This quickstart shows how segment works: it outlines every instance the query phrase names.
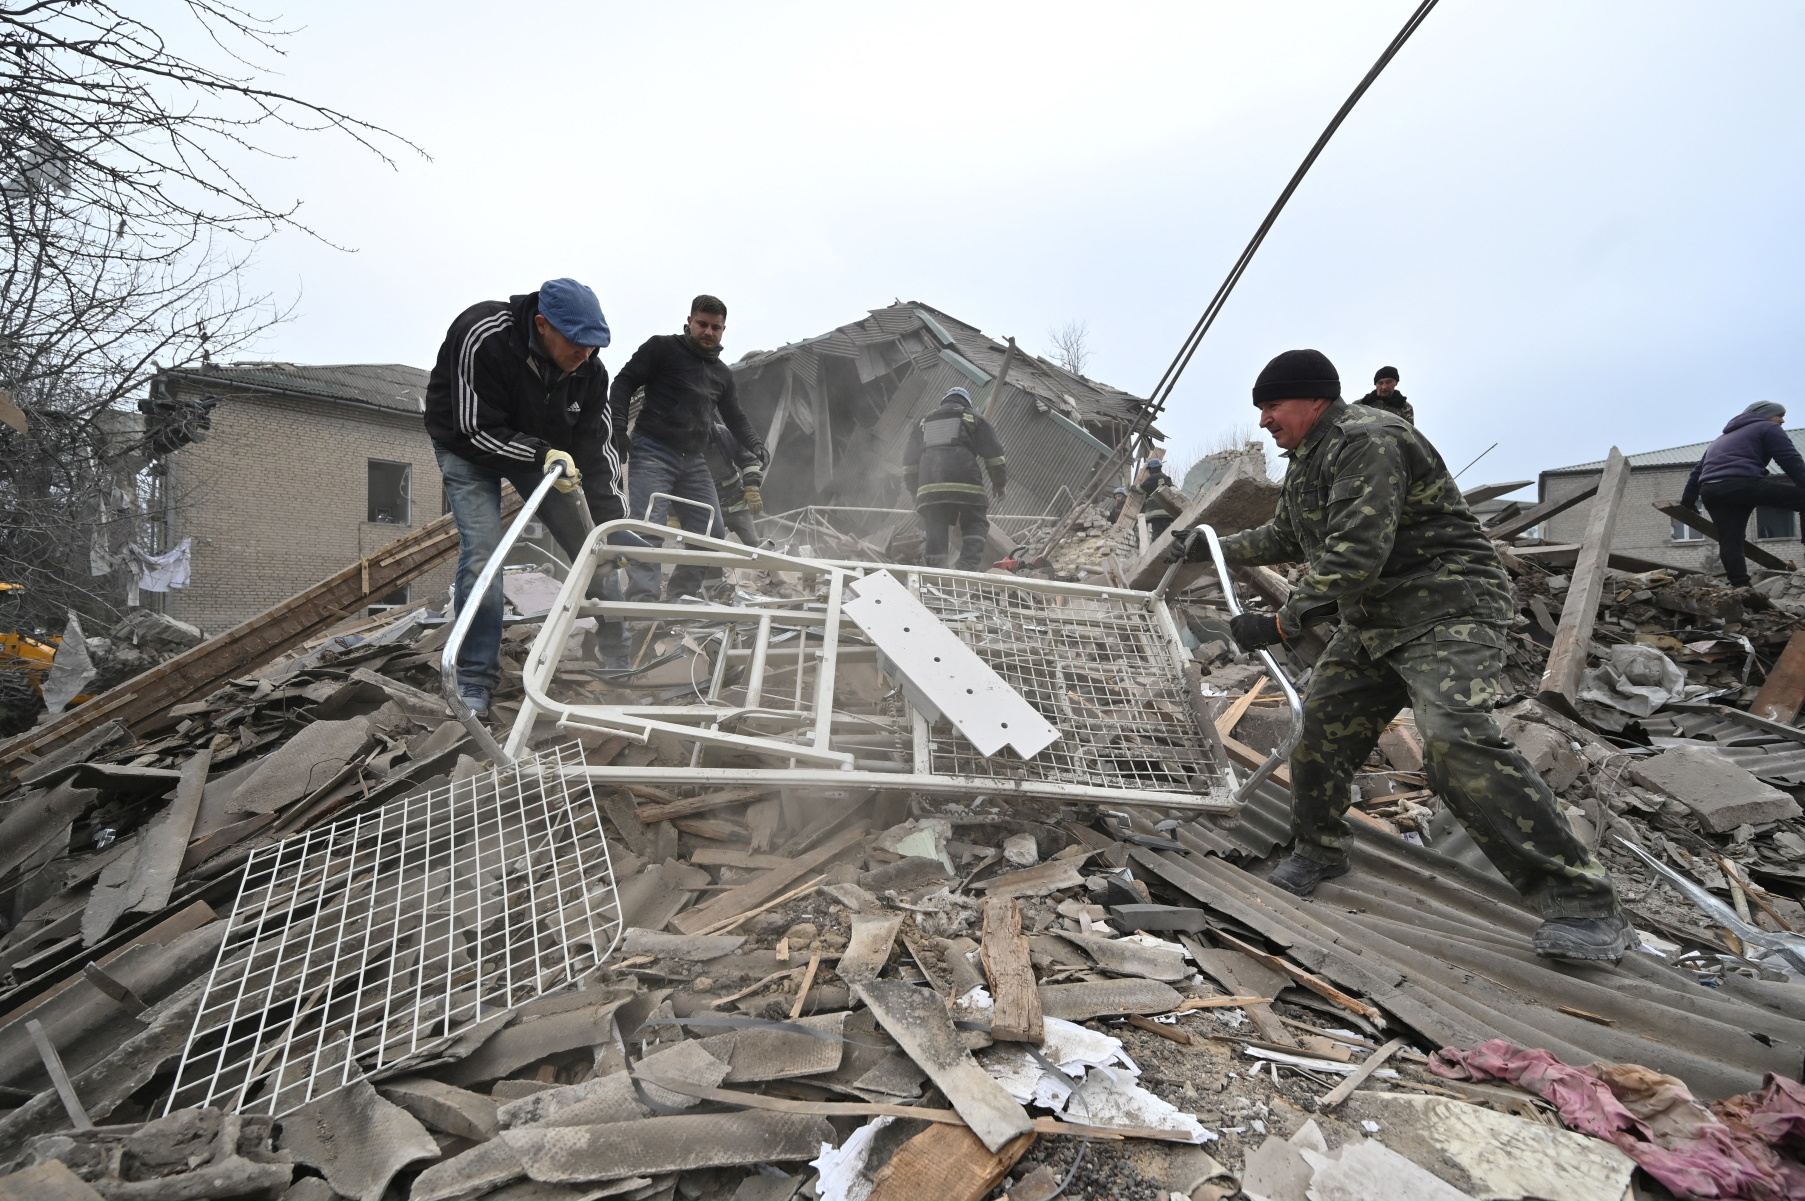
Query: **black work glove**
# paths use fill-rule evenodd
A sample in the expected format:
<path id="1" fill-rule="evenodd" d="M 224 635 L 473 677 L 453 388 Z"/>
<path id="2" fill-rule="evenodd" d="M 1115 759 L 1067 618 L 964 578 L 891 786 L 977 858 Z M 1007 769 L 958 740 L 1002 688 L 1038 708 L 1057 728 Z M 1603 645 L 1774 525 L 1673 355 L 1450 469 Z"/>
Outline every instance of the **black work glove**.
<path id="1" fill-rule="evenodd" d="M 1229 624 L 1231 635 L 1242 650 L 1249 652 L 1284 641 L 1278 616 L 1274 613 L 1244 612 L 1231 618 Z"/>
<path id="2" fill-rule="evenodd" d="M 1208 563 L 1212 558 L 1208 541 L 1200 529 L 1174 532 L 1164 560 L 1169 563 L 1189 562 Z"/>

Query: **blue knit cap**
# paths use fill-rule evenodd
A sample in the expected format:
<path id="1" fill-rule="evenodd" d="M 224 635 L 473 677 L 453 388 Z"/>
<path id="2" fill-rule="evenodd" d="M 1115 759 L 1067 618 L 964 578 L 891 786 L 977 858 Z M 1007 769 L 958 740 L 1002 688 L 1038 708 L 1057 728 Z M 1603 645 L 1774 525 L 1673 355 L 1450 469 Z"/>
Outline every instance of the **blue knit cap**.
<path id="1" fill-rule="evenodd" d="M 943 398 L 943 402 L 949 399 L 958 398 L 968 407 L 972 406 L 972 399 L 968 391 L 963 387 L 954 387 L 949 389 Z"/>
<path id="2" fill-rule="evenodd" d="M 545 281 L 538 293 L 538 310 L 557 331 L 578 347 L 607 348 L 611 341 L 611 333 L 595 293 L 584 285 L 568 277 Z"/>

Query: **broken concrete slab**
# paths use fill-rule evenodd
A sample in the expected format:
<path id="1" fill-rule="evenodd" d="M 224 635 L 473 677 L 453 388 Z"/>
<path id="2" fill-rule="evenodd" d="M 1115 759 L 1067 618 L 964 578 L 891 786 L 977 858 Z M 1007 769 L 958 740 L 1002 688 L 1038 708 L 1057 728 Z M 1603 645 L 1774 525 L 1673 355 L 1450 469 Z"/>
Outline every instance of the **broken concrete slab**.
<path id="1" fill-rule="evenodd" d="M 972 884 L 972 889 L 985 891 L 987 896 L 1013 898 L 1046 896 L 1052 893 L 1083 886 L 1084 878 L 1079 868 L 1083 860 L 1082 855 L 1058 859 L 1024 870 L 1008 873 Z"/>
<path id="2" fill-rule="evenodd" d="M 1175 946 L 1168 949 L 1146 945 L 1133 939 L 1115 939 L 1066 931 L 1057 931 L 1058 936 L 1082 949 L 1101 967 L 1110 971 L 1151 980 L 1173 982 L 1188 978 L 1193 972 L 1186 966 L 1184 950 Z"/>
<path id="3" fill-rule="evenodd" d="M 1383 1127 L 1387 1145 L 1433 1171 L 1435 1155 L 1453 1163 L 1468 1177 L 1461 1186 L 1479 1200 L 1558 1196 L 1563 1201 L 1620 1201 L 1635 1170 L 1635 1161 L 1610 1143 L 1554 1126 L 1451 1099 L 1401 1093 L 1370 1092 L 1356 1095 L 1360 1113 L 1371 1113 Z"/>
<path id="4" fill-rule="evenodd" d="M 213 1201 L 242 1196 L 274 1196 L 287 1188 L 294 1172 L 291 1164 L 268 1146 L 273 1122 L 267 1118 L 223 1114 L 215 1108 L 180 1109 L 143 1124 L 93 1127 L 39 1136 L 28 1142 L 23 1161 L 36 1166 L 59 1161 L 98 1195 L 108 1201 Z"/>
<path id="5" fill-rule="evenodd" d="M 821 1144 L 838 1139 L 827 1119 L 808 1115 L 769 1112 L 650 1117 L 636 1122 L 552 1128 L 533 1127 L 505 1130 L 498 1140 L 510 1147 L 533 1179 L 550 1183 L 571 1183 L 727 1166 L 807 1160 L 817 1155 Z"/>
<path id="6" fill-rule="evenodd" d="M 548 1088 L 499 1107 L 497 1121 L 503 1129 L 537 1125 L 569 1126 L 594 1125 L 642 1119 L 654 1112 L 639 1100 L 631 1078 L 625 1070 L 572 1085 Z M 730 1069 L 727 1062 L 708 1053 L 700 1041 L 684 1040 L 650 1054 L 638 1063 L 633 1072 L 655 1079 L 715 1089 L 725 1081 Z M 646 1084 L 647 1095 L 668 1108 L 688 1108 L 697 1103 L 695 1098 Z"/>
<path id="7" fill-rule="evenodd" d="M 100 1195 L 60 1160 L 51 1159 L 0 1178 L 0 1201 L 101 1201 Z"/>
<path id="8" fill-rule="evenodd" d="M 614 1013 L 632 997 L 584 993 L 541 999 L 548 1002 L 565 1002 L 578 1006 L 557 1012 L 523 1013 L 513 1024 L 491 1037 L 469 1057 L 439 1073 L 446 1082 L 461 1086 L 505 1076 L 518 1068 L 558 1052 L 602 1044 L 612 1037 Z"/>
<path id="9" fill-rule="evenodd" d="M 1326 1154 L 1304 1147 L 1297 1152 L 1313 1170 L 1307 1194 L 1312 1201 L 1368 1201 L 1379 1196 L 1391 1201 L 1474 1201 L 1470 1196 L 1374 1139 L 1364 1139 L 1343 1146 L 1334 1154 Z"/>
<path id="10" fill-rule="evenodd" d="M 852 985 L 875 979 L 887 962 L 902 924 L 901 916 L 859 914 L 852 915 L 850 941 L 838 964 L 837 972 L 847 984 Z"/>
<path id="11" fill-rule="evenodd" d="M 260 762 L 261 766 L 234 793 L 229 805 L 234 814 L 272 813 L 326 785 L 335 775 L 362 755 L 374 743 L 374 734 L 367 718 L 358 717 L 340 721 L 320 721 L 308 726 Z"/>
<path id="12" fill-rule="evenodd" d="M 425 1077 L 405 1077 L 385 1081 L 377 1087 L 381 1096 L 404 1109 L 432 1129 L 478 1142 L 492 1138 L 500 1128 L 497 1116 L 497 1104 L 492 1098 Z"/>
<path id="13" fill-rule="evenodd" d="M 1659 791 L 1681 802 L 1696 815 L 1703 829 L 1712 833 L 1726 833 L 1741 825 L 1789 819 L 1802 815 L 1800 806 L 1790 795 L 1760 781 L 1754 775 L 1703 744 L 1674 747 L 1631 763 L 1628 774 L 1636 783 Z"/>
<path id="14" fill-rule="evenodd" d="M 525 1167 L 510 1144 L 499 1136 L 450 1158 L 429 1166 L 415 1180 L 410 1191 L 410 1201 L 447 1201 L 478 1196 L 521 1179 L 526 1175 Z"/>
<path id="15" fill-rule="evenodd" d="M 986 1148 L 995 1154 L 1016 1137 L 1033 1129 L 1025 1110 L 977 1063 L 951 1023 L 938 994 L 897 981 L 870 980 L 854 986 L 857 993 L 900 1047 L 927 1073 Z"/>
<path id="16" fill-rule="evenodd" d="M 625 956 L 647 955 L 680 959 L 689 962 L 705 962 L 732 953 L 744 945 L 747 937 L 738 935 L 699 936 L 670 934 L 642 928 L 628 928 L 623 933 L 621 951 Z"/>
<path id="17" fill-rule="evenodd" d="M 655 863 L 618 884 L 617 893 L 623 925 L 660 931 L 696 895 L 694 891 L 709 886 L 713 882 L 707 871 L 673 859 L 667 859 L 661 863 Z"/>
<path id="18" fill-rule="evenodd" d="M 841 1012 L 798 1018 L 790 1024 L 821 1032 L 818 1036 L 781 1028 L 748 1028 L 699 1040 L 700 1047 L 716 1059 L 723 1059 L 729 1066 L 726 1083 L 761 1082 L 831 1072 L 839 1069 L 844 1053 L 843 1029 L 848 1014 Z"/>
<path id="19" fill-rule="evenodd" d="M 1045 1016 L 1072 1021 L 1082 1021 L 1097 1017 L 1133 1014 L 1157 1014 L 1171 1011 L 1182 1003 L 1184 997 L 1168 984 L 1145 979 L 1124 979 L 1114 981 L 1078 983 L 1040 986 L 1039 991 Z"/>
<path id="20" fill-rule="evenodd" d="M 308 1103 L 283 1118 L 281 1146 L 299 1162 L 318 1169 L 337 1193 L 354 1201 L 380 1201 L 394 1176 L 406 1165 L 422 1159 L 436 1159 L 440 1154 L 439 1145 L 415 1116 L 383 1098 L 367 1080 L 361 1080 Z"/>
<path id="21" fill-rule="evenodd" d="M 856 883 L 828 883 L 820 890 L 856 914 L 877 912 L 881 904 L 874 895 Z"/>

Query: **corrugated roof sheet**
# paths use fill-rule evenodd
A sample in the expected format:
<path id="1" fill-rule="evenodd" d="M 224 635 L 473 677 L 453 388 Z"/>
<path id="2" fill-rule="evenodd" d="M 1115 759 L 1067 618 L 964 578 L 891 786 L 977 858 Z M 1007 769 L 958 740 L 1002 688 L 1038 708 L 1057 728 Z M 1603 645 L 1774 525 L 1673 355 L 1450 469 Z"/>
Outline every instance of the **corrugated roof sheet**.
<path id="1" fill-rule="evenodd" d="M 214 379 L 225 386 L 237 383 L 299 395 L 360 402 L 407 413 L 422 413 L 429 371 L 402 364 L 350 364 L 310 366 L 276 362 L 244 362 L 223 366 L 211 364 L 197 371 L 170 372 L 188 389 Z"/>
<path id="2" fill-rule="evenodd" d="M 1683 1078 L 1701 1098 L 1713 1099 L 1756 1088 L 1766 1071 L 1797 1079 L 1805 1053 L 1805 989 L 1726 974 L 1718 988 L 1709 988 L 1650 953 L 1635 950 L 1620 964 L 1574 964 L 1541 959 L 1531 951 L 1530 936 L 1540 920 L 1461 832 L 1450 832 L 1431 850 L 1355 825 L 1352 873 L 1324 884 L 1308 901 L 1296 898 L 1226 859 L 1265 858 L 1288 838 L 1289 797 L 1272 784 L 1260 790 L 1238 820 L 1202 819 L 1174 831 L 1186 853 L 1135 848 L 1130 854 L 1137 873 L 1161 881 L 1237 927 L 1253 930 L 1295 961 L 1344 989 L 1366 996 L 1396 1019 L 1441 1044 L 1465 1046 L 1496 1036 L 1548 1050 L 1576 1066 L 1602 1061 L 1639 1063 Z M 1601 1024 L 1570 1011 L 1594 1015 L 1611 1023 Z"/>
<path id="3" fill-rule="evenodd" d="M 1631 469 L 1682 466 L 1689 467 L 1699 461 L 1711 442 L 1707 441 L 1661 450 L 1631 455 L 1626 458 Z M 1543 475 L 1563 475 L 1601 472 L 1605 464 L 1604 459 L 1586 463 L 1544 471 Z M 1805 454 L 1805 427 L 1785 431 L 1799 449 Z"/>

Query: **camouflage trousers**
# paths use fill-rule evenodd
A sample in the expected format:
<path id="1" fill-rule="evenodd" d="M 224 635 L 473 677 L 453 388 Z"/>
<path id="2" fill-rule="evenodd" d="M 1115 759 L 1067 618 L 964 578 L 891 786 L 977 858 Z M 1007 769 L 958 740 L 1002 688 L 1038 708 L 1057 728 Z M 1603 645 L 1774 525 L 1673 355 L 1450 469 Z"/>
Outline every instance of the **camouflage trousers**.
<path id="1" fill-rule="evenodd" d="M 1548 787 L 1491 716 L 1505 661 L 1499 631 L 1470 622 L 1453 622 L 1380 656 L 1370 655 L 1353 629 L 1344 627 L 1317 663 L 1305 698 L 1302 739 L 1290 760 L 1296 853 L 1328 865 L 1347 861 L 1349 786 L 1387 725 L 1407 703 L 1414 711 L 1431 787 L 1445 800 L 1472 838 L 1503 875 L 1544 917 L 1595 918 L 1617 911 L 1617 897 L 1605 869 L 1573 834 Z"/>

